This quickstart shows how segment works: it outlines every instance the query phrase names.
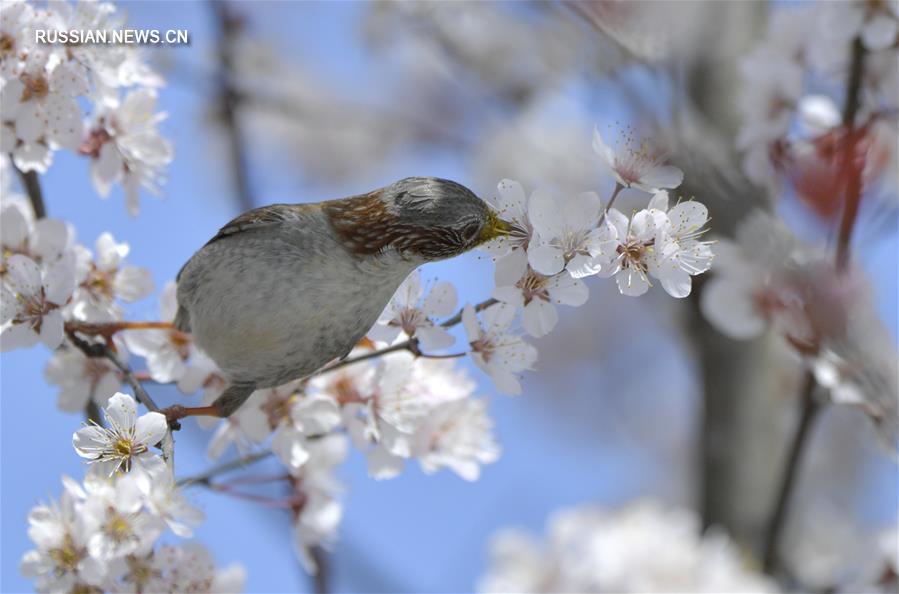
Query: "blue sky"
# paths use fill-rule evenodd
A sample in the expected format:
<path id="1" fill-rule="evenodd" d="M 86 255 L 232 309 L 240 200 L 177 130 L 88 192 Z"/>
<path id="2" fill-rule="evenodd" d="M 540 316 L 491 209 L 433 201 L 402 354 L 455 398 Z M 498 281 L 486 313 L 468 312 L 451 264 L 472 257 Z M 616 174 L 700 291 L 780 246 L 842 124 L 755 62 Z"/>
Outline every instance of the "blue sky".
<path id="1" fill-rule="evenodd" d="M 488 381 L 472 367 L 483 393 L 491 397 L 491 412 L 504 455 L 475 483 L 467 483 L 447 471 L 428 477 L 411 464 L 399 479 L 380 483 L 366 477 L 363 457 L 355 453 L 341 471 L 347 487 L 345 521 L 332 563 L 335 591 L 469 591 L 484 565 L 487 536 L 498 527 L 515 524 L 541 533 L 547 516 L 556 508 L 588 502 L 616 504 L 650 493 L 675 498 L 683 495 L 666 483 L 664 461 L 626 447 L 627 439 L 594 440 L 592 428 L 608 427 L 614 411 L 603 410 L 598 399 L 575 403 L 584 423 L 576 429 L 546 419 L 558 387 L 535 379 L 520 398 L 495 396 Z M 100 233 L 108 230 L 131 245 L 130 262 L 150 269 L 159 289 L 222 224 L 238 212 L 231 197 L 227 161 L 217 135 L 209 133 L 207 98 L 181 79 L 160 91 L 160 104 L 170 117 L 161 127 L 177 151 L 161 201 L 144 195 L 139 218 L 128 217 L 120 190 L 102 202 L 92 189 L 84 159 L 62 152 L 43 181 L 49 214 L 75 223 L 80 241 L 90 246 Z M 21 554 L 29 548 L 25 518 L 32 505 L 59 494 L 61 474 L 81 478 L 85 468 L 71 447 L 71 436 L 82 420 L 55 410 L 56 392 L 41 379 L 49 353 L 39 348 L 3 354 L 0 423 L 2 427 L 2 489 L 0 572 L 3 592 L 30 591 L 30 583 L 19 576 L 17 566 Z M 219 564 L 242 561 L 248 569 L 248 592 L 298 591 L 310 587 L 294 556 L 287 514 L 194 489 L 190 495 L 208 516 L 196 536 L 212 549 Z M 274 3 L 253 7 L 253 30 L 266 32 L 289 52 L 295 52 L 343 86 L 358 88 L 376 84 L 366 66 L 366 53 L 357 42 L 359 3 Z M 194 45 L 172 51 L 187 53 L 198 63 L 211 51 L 206 3 L 123 3 L 135 27 L 189 28 Z M 659 397 L 673 406 L 689 404 L 694 385 L 676 338 L 662 333 L 650 351 L 627 352 L 619 356 L 652 356 L 661 370 L 669 392 Z M 427 268 L 425 276 L 455 282 L 463 300 L 480 301 L 492 285 L 492 267 L 486 259 L 471 255 Z M 879 306 L 896 335 L 896 233 L 872 246 L 867 263 L 876 276 Z M 349 191 L 365 191 L 402 175 L 423 174 L 458 178 L 461 172 L 453 158 L 421 156 L 379 172 Z M 177 436 L 178 475 L 194 473 L 209 465 L 203 454 L 209 434 L 190 422 Z M 251 179 L 262 203 L 327 199 L 332 195 L 311 195 L 290 175 Z M 870 476 L 874 491 L 870 508 L 876 521 L 893 517 L 888 504 L 896 494 L 894 467 L 878 465 Z M 134 319 L 154 319 L 158 314 L 155 297 L 134 305 L 128 315 Z M 567 312 L 560 331 L 593 321 L 581 310 Z M 176 389 L 152 386 L 157 399 L 168 404 L 181 398 Z M 593 299 L 615 298 L 610 291 L 596 289 Z M 632 305 L 622 315 L 642 315 Z M 591 369 L 576 372 L 592 379 Z"/>

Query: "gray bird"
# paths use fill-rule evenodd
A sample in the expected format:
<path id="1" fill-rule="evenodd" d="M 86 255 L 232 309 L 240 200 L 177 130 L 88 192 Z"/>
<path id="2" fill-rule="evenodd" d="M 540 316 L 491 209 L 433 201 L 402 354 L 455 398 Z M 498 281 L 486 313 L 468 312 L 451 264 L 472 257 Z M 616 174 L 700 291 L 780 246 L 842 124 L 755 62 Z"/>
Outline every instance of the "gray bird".
<path id="1" fill-rule="evenodd" d="M 211 406 L 189 408 L 175 406 L 165 410 L 170 423 L 188 415 L 230 416 L 256 389 L 272 387 L 310 375 L 331 361 L 344 356 L 365 336 L 403 280 L 420 264 L 456 256 L 511 230 L 510 226 L 466 187 L 446 179 L 413 176 L 366 194 L 311 204 L 276 204 L 247 211 L 226 225 L 184 265 L 177 278 L 177 329 L 192 333 L 196 343 L 212 358 L 231 384 Z"/>

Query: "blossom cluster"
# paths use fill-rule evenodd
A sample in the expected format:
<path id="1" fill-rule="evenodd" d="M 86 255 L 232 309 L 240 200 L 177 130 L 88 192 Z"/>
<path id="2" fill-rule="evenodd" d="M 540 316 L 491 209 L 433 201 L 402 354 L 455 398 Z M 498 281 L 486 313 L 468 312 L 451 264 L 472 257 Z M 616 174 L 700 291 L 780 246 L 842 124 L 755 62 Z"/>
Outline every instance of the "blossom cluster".
<path id="1" fill-rule="evenodd" d="M 482 592 L 773 592 L 778 590 L 773 582 L 747 565 L 740 551 L 723 532 L 712 530 L 702 534 L 699 516 L 690 510 L 666 507 L 656 501 L 644 500 L 613 510 L 587 506 L 560 511 L 551 518 L 545 547 L 527 533 L 514 529 L 505 529 L 495 534 L 491 542 L 489 564 L 477 587 Z"/>
<path id="2" fill-rule="evenodd" d="M 153 281 L 148 271 L 125 262 L 130 249 L 127 243 L 117 242 L 112 233 L 103 233 L 96 240 L 93 251 L 76 241 L 74 228 L 59 219 L 35 219 L 31 207 L 4 187 L 0 215 L 2 262 L 0 266 L 0 289 L 2 296 L 0 311 L 0 345 L 4 351 L 30 347 L 40 342 L 51 349 L 57 349 L 46 370 L 46 377 L 50 383 L 60 386 L 59 408 L 72 412 L 83 410 L 90 399 L 102 406 L 122 383 L 117 369 L 107 361 L 88 358 L 82 353 L 63 344 L 66 324 L 91 324 L 113 322 L 123 319 L 122 304 L 141 300 L 153 292 Z M 117 337 L 113 343 L 123 351 L 124 345 Z"/>
<path id="3" fill-rule="evenodd" d="M 869 283 L 859 270 L 854 268 L 838 273 L 832 259 L 825 251 L 803 243 L 777 218 L 759 211 L 749 216 L 738 228 L 734 242 L 723 238 L 716 246 L 717 262 L 715 272 L 702 293 L 700 304 L 704 316 L 723 333 L 735 339 L 753 339 L 770 328 L 796 352 L 814 373 L 818 384 L 828 389 L 834 402 L 859 407 L 874 421 L 888 447 L 894 449 L 899 441 L 897 366 L 899 359 L 894 342 L 876 315 Z"/>
<path id="4" fill-rule="evenodd" d="M 202 512 L 190 504 L 174 481 L 170 469 L 153 449 L 168 429 L 163 415 L 153 412 L 138 416 L 134 398 L 119 392 L 110 398 L 105 413 L 105 426 L 94 424 L 81 429 L 73 435 L 74 450 L 93 464 L 83 483 L 63 477 L 64 490 L 58 502 L 34 507 L 29 516 L 29 535 L 36 548 L 23 554 L 20 569 L 24 575 L 35 578 L 35 585 L 38 592 L 81 591 L 135 592 L 237 592 L 243 588 L 244 570 L 238 565 L 216 571 L 208 551 L 196 541 L 179 546 L 161 544 L 160 539 L 167 529 L 182 539 L 192 536 L 192 527 L 204 520 Z"/>
<path id="5" fill-rule="evenodd" d="M 895 2 L 830 2 L 826 3 L 801 3 L 772 13 L 766 36 L 743 61 L 740 101 L 743 121 L 736 145 L 743 153 L 745 171 L 750 180 L 777 195 L 784 181 L 789 181 L 798 193 L 820 216 L 829 219 L 839 214 L 840 202 L 835 183 L 846 167 L 840 164 L 848 147 L 862 160 L 865 185 L 870 186 L 883 175 L 894 196 L 898 177 L 895 149 L 896 110 L 899 105 L 897 73 L 899 68 L 899 6 Z M 845 98 L 851 69 L 860 67 L 850 59 L 856 39 L 865 58 L 858 82 L 866 91 L 859 94 L 859 104 L 854 122 L 843 122 L 845 107 L 837 107 Z"/>
<path id="6" fill-rule="evenodd" d="M 155 112 L 156 90 L 163 82 L 143 61 L 134 46 L 58 45 L 37 43 L 34 30 L 110 30 L 122 28 L 123 20 L 113 4 L 103 2 L 51 3 L 41 8 L 24 1 L 10 1 L 0 6 L 0 152 L 11 155 L 18 170 L 44 173 L 52 165 L 54 151 L 68 149 L 90 158 L 92 182 L 98 193 L 105 198 L 114 184 L 122 184 L 129 212 L 138 214 L 140 186 L 156 193 L 164 169 L 173 158 L 172 145 L 159 135 L 156 125 L 165 115 Z M 89 117 L 85 120 L 80 105 L 90 105 Z"/>

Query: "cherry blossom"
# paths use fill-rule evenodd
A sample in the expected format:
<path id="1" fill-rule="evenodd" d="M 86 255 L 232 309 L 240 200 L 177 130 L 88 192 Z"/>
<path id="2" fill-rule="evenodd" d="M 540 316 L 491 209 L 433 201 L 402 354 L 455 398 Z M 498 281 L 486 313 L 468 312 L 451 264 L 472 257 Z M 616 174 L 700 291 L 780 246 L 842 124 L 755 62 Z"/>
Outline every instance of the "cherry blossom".
<path id="1" fill-rule="evenodd" d="M 532 195 L 529 207 L 529 217 L 534 226 L 536 236 L 528 250 L 528 262 L 537 272 L 544 275 L 554 275 L 565 269 L 576 279 L 599 273 L 600 268 L 599 257 L 603 251 L 603 244 L 608 241 L 597 227 L 601 209 L 600 199 L 595 192 L 585 192 L 564 200 L 558 200 L 546 192 L 537 191 Z"/>
<path id="2" fill-rule="evenodd" d="M 470 355 L 475 363 L 492 378 L 498 390 L 506 394 L 515 395 L 521 393 L 521 386 L 517 374 L 523 371 L 532 369 L 537 357 L 537 350 L 509 331 L 515 312 L 514 308 L 500 304 L 488 308 L 481 314 L 482 326 L 473 307 L 467 304 L 463 311 L 463 322 L 472 350 Z"/>
<path id="3" fill-rule="evenodd" d="M 161 458 L 149 449 L 161 441 L 167 430 L 167 425 L 164 415 L 156 412 L 148 412 L 138 418 L 136 404 L 132 396 L 122 393 L 118 393 L 111 397 L 107 406 L 104 410 L 107 426 L 90 425 L 76 432 L 73 436 L 73 445 L 77 453 L 88 460 L 97 467 L 97 471 L 105 476 L 112 476 L 121 471 L 127 473 L 135 469 L 151 474 L 159 471 L 164 464 Z"/>
<path id="4" fill-rule="evenodd" d="M 144 503 L 150 513 L 163 520 L 171 531 L 179 537 L 187 538 L 193 536 L 192 527 L 201 524 L 205 517 L 202 511 L 190 504 L 175 483 L 170 473 L 166 472 L 160 472 L 152 475 L 140 474 L 136 476 L 137 484 L 143 498 Z"/>
<path id="5" fill-rule="evenodd" d="M 172 145 L 160 135 L 156 125 L 166 117 L 165 113 L 155 113 L 157 96 L 153 89 L 140 89 L 130 92 L 120 104 L 116 102 L 100 111 L 80 149 L 82 153 L 91 156 L 91 175 L 94 186 L 100 196 L 106 199 L 113 184 L 121 183 L 125 190 L 128 212 L 136 216 L 139 212 L 139 187 L 143 186 L 153 193 L 157 193 L 163 170 L 173 159 Z"/>
<path id="6" fill-rule="evenodd" d="M 2 250 L 3 264 L 0 268 L 0 274 L 5 275 L 6 260 L 14 254 L 27 256 L 39 264 L 48 264 L 63 257 L 71 247 L 72 239 L 72 232 L 64 221 L 57 219 L 41 219 L 33 222 L 29 207 L 27 212 L 17 204 L 4 205 L 0 214 L 0 246 Z"/>
<path id="7" fill-rule="evenodd" d="M 81 510 L 86 530 L 90 535 L 87 540 L 88 553 L 100 562 L 108 563 L 121 559 L 128 555 L 140 555 L 148 553 L 166 525 L 160 519 L 150 514 L 144 505 L 136 476 L 128 475 L 117 478 L 114 483 L 96 481 L 86 485 L 84 502 Z"/>
<path id="8" fill-rule="evenodd" d="M 61 308 L 66 305 L 72 295 L 74 275 L 72 258 L 60 259 L 43 271 L 28 257 L 16 254 L 7 259 L 5 281 L 0 288 L 2 299 L 0 304 L 0 349 L 5 351 L 17 348 L 28 348 L 40 342 L 53 350 L 63 341 L 64 323 Z"/>
<path id="9" fill-rule="evenodd" d="M 614 592 L 685 591 L 698 592 L 773 592 L 778 590 L 770 579 L 754 571 L 745 563 L 738 548 L 722 533 L 714 531 L 702 534 L 698 516 L 690 510 L 664 507 L 656 502 L 647 500 L 633 503 L 618 510 L 609 510 L 587 506 L 559 511 L 551 519 L 545 548 L 524 532 L 508 529 L 498 532 L 491 546 L 491 562 L 478 587 L 481 592 L 565 591 Z"/>
<path id="10" fill-rule="evenodd" d="M 127 331 L 124 334 L 126 344 L 131 352 L 146 359 L 148 369 L 152 378 L 160 383 L 178 382 L 187 371 L 187 360 L 194 349 L 192 338 L 187 334 L 174 329 L 142 329 Z M 176 284 L 170 281 L 164 286 L 160 300 L 160 321 L 173 322 L 177 311 Z"/>
<path id="11" fill-rule="evenodd" d="M 471 481 L 477 480 L 480 474 L 480 465 L 495 462 L 499 456 L 499 448 L 495 442 L 492 432 L 492 423 L 487 414 L 485 401 L 467 398 L 442 403 L 432 410 L 418 429 L 414 438 L 413 451 L 425 472 L 429 474 L 447 466 L 464 479 Z"/>
<path id="12" fill-rule="evenodd" d="M 457 299 L 455 289 L 450 283 L 444 282 L 436 284 L 424 299 L 420 271 L 415 271 L 401 285 L 376 324 L 367 334 L 374 340 L 392 343 L 401 331 L 407 336 L 418 338 L 422 347 L 429 351 L 442 349 L 453 345 L 454 339 L 446 330 L 435 323 L 435 319 L 447 317 L 455 311 Z"/>
<path id="13" fill-rule="evenodd" d="M 52 159 L 51 151 L 58 147 L 76 149 L 81 139 L 83 126 L 79 106 L 75 98 L 88 92 L 85 70 L 76 63 L 51 60 L 51 54 L 43 49 L 35 49 L 29 53 L 22 69 L 9 78 L 5 78 L 5 83 L 0 90 L 0 118 L 13 133 L 17 143 L 13 153 L 13 160 L 21 170 L 45 172 Z"/>
<path id="14" fill-rule="evenodd" d="M 498 237 L 493 240 L 482 245 L 481 249 L 496 257 L 501 257 L 511 252 L 528 249 L 534 230 L 529 218 L 529 200 L 521 184 L 517 181 L 509 179 L 503 179 L 497 185 L 497 197 L 488 197 L 488 201 L 494 206 L 499 217 L 512 224 L 511 234 Z"/>
<path id="15" fill-rule="evenodd" d="M 677 167 L 662 164 L 664 160 L 664 155 L 644 142 L 637 146 L 631 133 L 622 136 L 620 140 L 621 146 L 614 148 L 607 145 L 598 128 L 594 128 L 593 149 L 601 158 L 602 162 L 610 171 L 621 186 L 625 188 L 631 187 L 651 193 L 664 189 L 677 188 L 683 180 L 683 172 Z"/>
<path id="16" fill-rule="evenodd" d="M 656 258 L 655 243 L 658 233 L 667 222 L 667 217 L 659 211 L 653 209 L 639 211 L 630 219 L 618 210 L 613 208 L 607 211 L 604 223 L 606 227 L 605 235 L 614 240 L 614 249 L 610 249 L 604 256 L 610 260 L 602 268 L 601 276 L 614 276 L 621 294 L 631 296 L 640 296 L 650 288 L 649 271 L 655 266 Z"/>
<path id="17" fill-rule="evenodd" d="M 708 210 L 704 205 L 695 201 L 680 202 L 670 210 L 667 209 L 667 193 L 659 193 L 650 206 L 663 212 L 667 210 L 667 224 L 663 224 L 657 235 L 656 244 L 657 258 L 652 261 L 652 274 L 659 279 L 662 286 L 672 297 L 683 298 L 690 294 L 692 282 L 691 277 L 706 272 L 711 266 L 713 258 L 711 242 L 699 240 L 707 230 Z"/>
<path id="18" fill-rule="evenodd" d="M 87 545 L 89 535 L 82 515 L 76 505 L 77 501 L 70 493 L 64 491 L 59 502 L 52 502 L 48 505 L 39 505 L 32 509 L 28 517 L 29 528 L 28 535 L 37 547 L 25 553 L 20 563 L 20 570 L 25 577 L 35 578 L 35 589 L 40 592 L 74 591 L 79 587 L 99 586 L 105 578 L 105 565 L 89 555 Z"/>
<path id="19" fill-rule="evenodd" d="M 131 249 L 127 243 L 117 243 L 111 233 L 101 233 L 95 243 L 96 257 L 88 250 L 82 246 L 76 247 L 76 287 L 71 307 L 73 317 L 79 320 L 89 322 L 104 322 L 119 319 L 121 311 L 116 299 L 131 302 L 146 298 L 153 290 L 152 278 L 147 270 L 123 263 Z"/>
<path id="20" fill-rule="evenodd" d="M 246 572 L 240 564 L 233 564 L 223 569 L 216 569 L 209 551 L 200 542 L 190 542 L 180 547 L 170 546 L 162 546 L 140 566 L 131 562 L 132 571 L 123 577 L 123 581 L 132 584 L 138 591 L 149 592 L 203 592 L 213 594 L 229 594 L 242 591 L 246 578 Z"/>
<path id="21" fill-rule="evenodd" d="M 298 384 L 294 384 L 295 393 L 290 397 L 288 414 L 283 418 L 276 428 L 272 438 L 272 448 L 290 472 L 296 472 L 309 460 L 308 438 L 325 434 L 336 428 L 341 422 L 341 416 L 337 403 L 333 398 L 321 393 L 304 394 Z"/>
<path id="22" fill-rule="evenodd" d="M 331 434 L 309 443 L 309 458 L 299 472 L 294 483 L 294 489 L 301 495 L 300 499 L 301 503 L 295 511 L 294 528 L 294 542 L 297 554 L 301 562 L 309 573 L 313 574 L 317 573 L 317 567 L 309 549 L 315 546 L 331 547 L 337 539 L 337 531 L 343 515 L 342 505 L 337 497 L 344 489 L 334 474 L 335 467 L 346 459 L 348 449 L 346 437 L 338 434 Z"/>
<path id="23" fill-rule="evenodd" d="M 44 371 L 44 376 L 49 384 L 60 386 L 57 405 L 62 411 L 74 413 L 83 411 L 90 401 L 101 407 L 105 407 L 110 399 L 118 390 L 122 383 L 121 373 L 109 360 L 98 358 L 89 358 L 81 350 L 74 348 L 65 348 L 56 350 Z"/>
<path id="24" fill-rule="evenodd" d="M 512 254 L 496 263 L 496 287 L 491 295 L 499 301 L 522 310 L 522 326 L 532 337 L 539 337 L 548 334 L 558 322 L 558 314 L 554 305 L 561 304 L 572 306 L 582 306 L 588 299 L 588 287 L 580 280 L 564 272 L 550 276 L 543 275 L 531 268 L 524 254 Z"/>

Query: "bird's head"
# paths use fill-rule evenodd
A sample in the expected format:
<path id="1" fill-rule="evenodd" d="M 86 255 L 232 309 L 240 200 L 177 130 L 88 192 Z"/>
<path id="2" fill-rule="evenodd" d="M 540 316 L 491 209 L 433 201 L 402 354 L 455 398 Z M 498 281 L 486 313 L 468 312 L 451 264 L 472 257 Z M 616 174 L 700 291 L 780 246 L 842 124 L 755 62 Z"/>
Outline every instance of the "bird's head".
<path id="1" fill-rule="evenodd" d="M 432 261 L 453 257 L 490 240 L 509 233 L 510 225 L 469 189 L 453 181 L 430 177 L 409 177 L 369 194 L 327 203 L 326 210 L 334 227 L 353 252 L 362 255 L 381 253 L 392 247 L 406 256 Z"/>

